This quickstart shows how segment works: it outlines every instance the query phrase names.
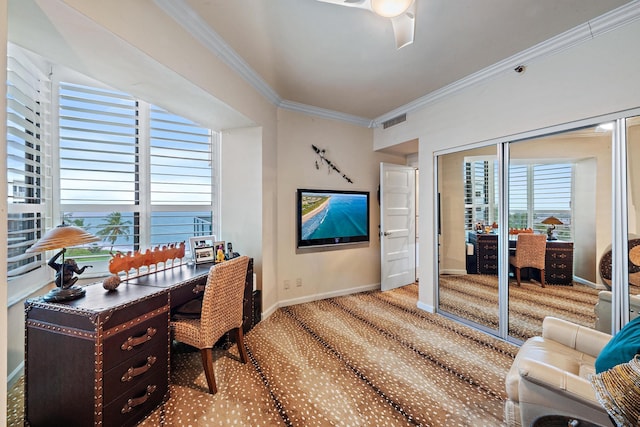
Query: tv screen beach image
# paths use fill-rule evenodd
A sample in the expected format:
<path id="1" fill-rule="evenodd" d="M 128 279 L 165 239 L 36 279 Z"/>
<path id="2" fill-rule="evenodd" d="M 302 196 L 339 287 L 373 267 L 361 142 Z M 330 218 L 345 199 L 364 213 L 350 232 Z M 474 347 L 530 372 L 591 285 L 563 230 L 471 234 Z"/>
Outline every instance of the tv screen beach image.
<path id="1" fill-rule="evenodd" d="M 367 199 L 366 195 L 358 194 L 323 193 L 302 193 L 302 224 L 301 235 L 302 239 L 316 239 L 359 236 L 367 235 L 368 218 Z"/>

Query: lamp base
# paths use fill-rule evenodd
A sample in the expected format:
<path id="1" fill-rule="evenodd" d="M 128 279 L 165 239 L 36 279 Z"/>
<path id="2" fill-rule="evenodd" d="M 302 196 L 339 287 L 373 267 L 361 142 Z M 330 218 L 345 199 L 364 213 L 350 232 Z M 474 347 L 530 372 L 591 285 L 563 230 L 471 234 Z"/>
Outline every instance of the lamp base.
<path id="1" fill-rule="evenodd" d="M 55 302 L 68 301 L 80 298 L 84 296 L 87 290 L 79 286 L 74 285 L 68 288 L 63 288 L 57 287 L 53 289 L 42 298 L 48 302 Z"/>

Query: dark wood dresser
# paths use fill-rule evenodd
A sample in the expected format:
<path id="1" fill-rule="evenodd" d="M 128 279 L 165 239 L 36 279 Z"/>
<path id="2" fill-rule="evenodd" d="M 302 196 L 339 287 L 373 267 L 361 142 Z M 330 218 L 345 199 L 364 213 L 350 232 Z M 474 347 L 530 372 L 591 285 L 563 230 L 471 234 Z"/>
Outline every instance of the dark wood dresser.
<path id="1" fill-rule="evenodd" d="M 473 246 L 473 255 L 467 255 L 466 265 L 468 274 L 483 274 L 498 275 L 498 234 L 480 234 L 473 232 L 467 232 L 467 242 Z M 559 241 L 547 241 L 545 257 L 545 282 L 549 284 L 568 285 L 572 284 L 573 276 L 573 242 Z M 509 240 L 509 245 L 510 249 L 516 248 L 517 240 Z M 539 276 L 538 271 L 532 271 L 532 274 Z"/>
<path id="2" fill-rule="evenodd" d="M 25 304 L 25 426 L 134 426 L 168 397 L 170 358 L 170 344 L 169 324 L 171 309 L 197 296 L 205 284 L 210 265 L 188 266 L 184 265 L 131 279 L 121 284 L 116 291 L 108 292 L 98 283 L 86 286 L 86 297 L 66 302 L 46 302 L 41 298 L 29 299 Z M 253 279 L 252 259 L 245 288 L 244 329 L 247 333 L 254 326 Z"/>

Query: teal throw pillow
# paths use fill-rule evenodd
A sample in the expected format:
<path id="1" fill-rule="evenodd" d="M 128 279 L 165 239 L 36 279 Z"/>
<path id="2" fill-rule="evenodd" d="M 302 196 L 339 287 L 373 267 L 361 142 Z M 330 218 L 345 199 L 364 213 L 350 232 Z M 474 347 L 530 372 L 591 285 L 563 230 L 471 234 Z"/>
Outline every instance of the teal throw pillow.
<path id="1" fill-rule="evenodd" d="M 633 359 L 636 354 L 640 354 L 640 317 L 637 317 L 628 323 L 610 340 L 597 357 L 595 364 L 596 373 L 600 373 L 612 368 L 620 364 L 626 363 Z"/>

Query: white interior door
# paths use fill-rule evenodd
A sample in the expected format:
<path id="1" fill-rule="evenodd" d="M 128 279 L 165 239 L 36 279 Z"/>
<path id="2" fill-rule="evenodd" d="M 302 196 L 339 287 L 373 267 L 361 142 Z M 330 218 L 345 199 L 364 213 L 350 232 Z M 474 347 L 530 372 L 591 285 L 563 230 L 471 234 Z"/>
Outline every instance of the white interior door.
<path id="1" fill-rule="evenodd" d="M 416 277 L 416 227 L 415 184 L 416 170 L 412 167 L 385 163 L 381 163 L 380 168 L 380 229 L 381 251 L 381 289 L 385 291 L 413 283 Z"/>

